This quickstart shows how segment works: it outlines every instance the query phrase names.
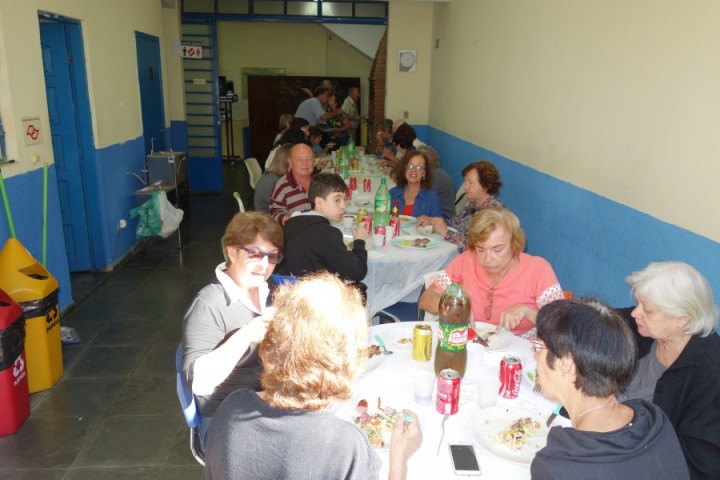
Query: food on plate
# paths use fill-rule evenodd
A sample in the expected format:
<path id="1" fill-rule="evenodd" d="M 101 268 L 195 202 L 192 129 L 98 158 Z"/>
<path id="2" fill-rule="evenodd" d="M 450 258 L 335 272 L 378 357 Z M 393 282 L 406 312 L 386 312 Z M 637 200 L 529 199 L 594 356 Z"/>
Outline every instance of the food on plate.
<path id="1" fill-rule="evenodd" d="M 412 246 L 422 248 L 426 248 L 427 246 L 431 241 L 429 238 L 421 237 L 423 238 L 418 238 L 413 240 L 412 242 Z"/>
<path id="2" fill-rule="evenodd" d="M 368 358 L 372 358 L 374 356 L 378 356 L 382 354 L 382 352 L 380 346 L 375 344 L 371 344 L 368 348 Z"/>
<path id="3" fill-rule="evenodd" d="M 358 414 L 353 418 L 353 422 L 366 436 L 371 446 L 377 448 L 382 448 L 386 447 L 393 429 L 393 417 L 384 411 L 379 409 L 378 412 L 371 414 L 368 410 L 368 401 L 362 398 L 358 403 L 356 410 Z M 377 402 L 380 403 L 380 398 Z"/>
<path id="4" fill-rule="evenodd" d="M 532 447 L 537 450 L 542 447 L 540 438 L 535 435 L 541 428 L 541 423 L 529 417 L 522 417 L 514 421 L 509 428 L 498 433 L 495 439 L 498 443 L 516 452 L 520 451 L 526 447 Z"/>
<path id="5" fill-rule="evenodd" d="M 413 338 L 411 337 L 409 338 L 400 338 L 396 340 L 396 343 L 402 345 L 412 344 L 413 342 Z"/>
<path id="6" fill-rule="evenodd" d="M 410 224 L 415 222 L 416 220 L 414 217 L 402 215 L 399 217 L 401 225 L 405 225 Z"/>

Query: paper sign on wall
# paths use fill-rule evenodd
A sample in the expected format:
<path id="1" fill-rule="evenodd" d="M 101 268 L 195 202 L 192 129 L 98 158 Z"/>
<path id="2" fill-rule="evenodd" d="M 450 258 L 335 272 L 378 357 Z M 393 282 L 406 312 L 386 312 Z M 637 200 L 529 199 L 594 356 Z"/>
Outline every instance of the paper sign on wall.
<path id="1" fill-rule="evenodd" d="M 197 41 L 181 41 L 181 55 L 183 58 L 187 58 L 202 59 L 202 46 L 201 42 Z"/>
<path id="2" fill-rule="evenodd" d="M 22 117 L 22 121 L 25 143 L 26 146 L 32 145 L 39 144 L 43 143 L 43 137 L 41 133 L 40 118 L 39 116 L 33 116 L 29 117 Z"/>

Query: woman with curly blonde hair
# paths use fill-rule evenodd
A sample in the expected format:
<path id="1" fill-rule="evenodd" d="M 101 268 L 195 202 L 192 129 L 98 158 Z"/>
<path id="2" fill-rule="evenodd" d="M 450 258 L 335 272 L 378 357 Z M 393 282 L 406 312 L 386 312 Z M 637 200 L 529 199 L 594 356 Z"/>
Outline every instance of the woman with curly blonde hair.
<path id="1" fill-rule="evenodd" d="M 265 369 L 260 380 L 264 391 L 239 390 L 228 397 L 218 410 L 206 438 L 206 456 L 205 479 L 298 479 L 337 478 L 355 479 L 377 478 L 381 462 L 360 430 L 326 410 L 337 402 L 350 399 L 353 395 L 352 382 L 363 371 L 367 358 L 367 315 L 358 291 L 345 285 L 331 274 L 322 273 L 307 277 L 295 284 L 281 287 L 274 298 L 274 312 L 268 323 L 266 335 L 260 346 L 260 357 Z M 390 443 L 390 479 L 404 479 L 407 471 L 407 461 L 420 445 L 422 437 L 416 416 L 412 412 L 404 411 L 414 419 L 409 424 L 399 420 L 393 432 Z"/>

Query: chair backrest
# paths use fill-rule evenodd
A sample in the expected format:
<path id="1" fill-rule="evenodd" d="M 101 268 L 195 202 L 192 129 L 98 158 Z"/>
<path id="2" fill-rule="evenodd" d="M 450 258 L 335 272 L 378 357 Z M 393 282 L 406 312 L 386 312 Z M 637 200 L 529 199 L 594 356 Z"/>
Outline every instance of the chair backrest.
<path id="1" fill-rule="evenodd" d="M 177 393 L 186 422 L 190 428 L 194 428 L 198 426 L 200 422 L 200 418 L 192 391 L 190 387 L 185 379 L 183 371 L 183 357 L 182 344 L 179 344 L 177 349 L 175 362 L 176 366 L 176 381 Z"/>
<path id="2" fill-rule="evenodd" d="M 465 191 L 464 182 L 458 190 L 456 194 L 455 201 L 455 209 L 456 215 L 460 215 L 462 211 L 466 204 L 469 200 Z"/>
<path id="3" fill-rule="evenodd" d="M 257 183 L 262 175 L 262 171 L 257 159 L 253 157 L 244 160 L 247 169 L 249 174 L 250 184 L 254 190 Z"/>
<path id="4" fill-rule="evenodd" d="M 238 204 L 239 210 L 241 213 L 246 211 L 245 210 L 244 205 L 241 197 L 239 193 L 238 192 L 234 192 L 233 195 L 235 198 Z"/>

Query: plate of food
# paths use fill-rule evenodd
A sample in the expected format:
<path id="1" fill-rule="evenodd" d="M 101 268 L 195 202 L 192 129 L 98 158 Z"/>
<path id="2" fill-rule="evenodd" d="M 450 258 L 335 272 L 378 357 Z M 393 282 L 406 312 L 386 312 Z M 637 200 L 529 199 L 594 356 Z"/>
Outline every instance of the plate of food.
<path id="1" fill-rule="evenodd" d="M 509 461 L 524 464 L 530 464 L 538 451 L 545 446 L 549 429 L 545 424 L 547 413 L 513 407 L 489 407 L 482 410 L 473 427 L 473 434 L 477 443 L 494 455 Z"/>
<path id="2" fill-rule="evenodd" d="M 372 447 L 378 449 L 389 449 L 390 439 L 394 425 L 394 417 L 393 413 L 395 409 L 386 406 L 382 409 L 381 398 L 362 398 L 360 399 L 344 405 L 335 415 L 353 424 L 359 428 L 367 438 Z"/>
<path id="3" fill-rule="evenodd" d="M 417 219 L 416 217 L 405 215 L 399 215 L 398 217 L 400 221 L 401 226 L 407 226 L 416 223 Z"/>
<path id="4" fill-rule="evenodd" d="M 483 322 L 475 322 L 475 328 L 476 336 L 472 340 L 472 342 L 480 344 L 486 347 L 486 351 L 500 351 L 506 349 L 512 345 L 513 341 L 512 333 L 502 329 L 501 333 L 496 333 L 497 325 Z"/>
<path id="5" fill-rule="evenodd" d="M 390 350 L 396 349 L 405 350 L 411 350 L 413 345 L 413 326 L 403 324 L 390 328 L 385 337 L 386 337 Z"/>
<path id="6" fill-rule="evenodd" d="M 402 248 L 425 249 L 433 248 L 440 245 L 441 241 L 424 236 L 416 235 L 403 235 L 392 239 L 391 242 L 395 245 Z"/>
<path id="7" fill-rule="evenodd" d="M 368 360 L 364 372 L 360 375 L 365 375 L 373 371 L 381 365 L 384 359 L 380 346 L 376 344 L 372 344 L 368 346 Z"/>

